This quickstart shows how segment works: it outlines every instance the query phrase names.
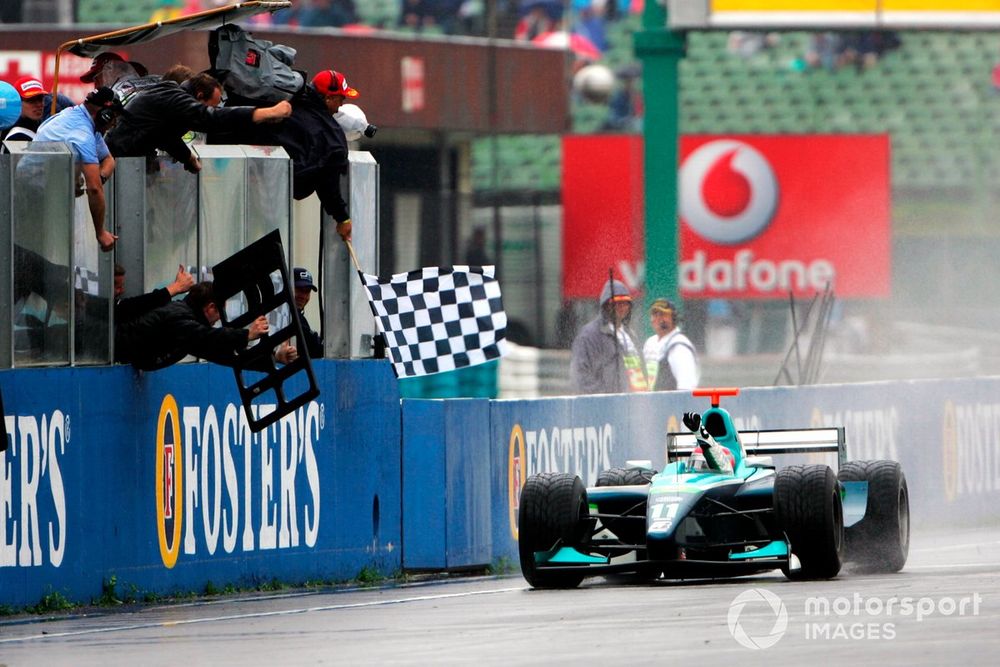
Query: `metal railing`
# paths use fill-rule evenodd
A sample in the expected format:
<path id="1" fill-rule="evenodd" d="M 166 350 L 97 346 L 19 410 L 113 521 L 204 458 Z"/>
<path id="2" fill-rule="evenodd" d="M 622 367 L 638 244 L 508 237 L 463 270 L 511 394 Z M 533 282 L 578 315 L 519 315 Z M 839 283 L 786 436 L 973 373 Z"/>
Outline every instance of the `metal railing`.
<path id="1" fill-rule="evenodd" d="M 200 174 L 191 174 L 167 157 L 117 159 L 115 173 L 105 186 L 107 209 L 105 226 L 120 237 L 112 254 L 99 252 L 86 196 L 77 196 L 79 188 L 71 151 L 63 144 L 6 142 L 11 154 L 0 155 L 0 292 L 0 367 L 103 365 L 114 360 L 114 263 L 126 270 L 125 296 L 137 295 L 168 284 L 183 265 L 199 280 L 211 280 L 211 267 L 271 231 L 280 231 L 290 264 L 322 269 L 322 329 L 333 333 L 325 343 L 327 356 L 369 356 L 374 325 L 343 244 L 328 242 L 321 256 L 314 246 L 304 247 L 296 258 L 295 234 L 302 229 L 319 237 L 325 215 L 307 207 L 298 215 L 292 199 L 292 163 L 281 147 L 192 145 L 203 165 Z M 368 153 L 351 153 L 351 177 L 344 183 L 354 216 L 354 243 L 367 271 L 377 272 L 378 210 L 378 166 Z"/>

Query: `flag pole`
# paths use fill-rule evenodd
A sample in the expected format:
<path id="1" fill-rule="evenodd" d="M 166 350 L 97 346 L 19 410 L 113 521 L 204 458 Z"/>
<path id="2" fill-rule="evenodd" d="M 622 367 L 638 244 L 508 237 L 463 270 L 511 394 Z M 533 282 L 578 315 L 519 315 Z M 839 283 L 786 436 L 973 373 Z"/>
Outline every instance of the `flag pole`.
<path id="1" fill-rule="evenodd" d="M 344 242 L 348 249 L 351 258 L 356 268 L 359 273 L 364 273 L 360 265 L 350 240 L 345 239 Z"/>

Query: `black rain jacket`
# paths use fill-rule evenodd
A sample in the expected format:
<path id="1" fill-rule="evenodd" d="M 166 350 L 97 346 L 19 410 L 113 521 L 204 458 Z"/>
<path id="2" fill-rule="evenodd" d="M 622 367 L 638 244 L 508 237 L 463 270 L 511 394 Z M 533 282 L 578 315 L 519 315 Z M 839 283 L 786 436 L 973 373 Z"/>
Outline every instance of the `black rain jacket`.
<path id="1" fill-rule="evenodd" d="M 246 348 L 249 334 L 246 329 L 211 327 L 203 313 L 194 309 L 185 299 L 171 302 L 137 317 L 133 320 L 116 327 L 115 340 L 117 360 L 143 370 L 157 370 L 175 364 L 189 354 L 219 364 L 232 366 L 236 359 L 237 352 Z"/>
<path id="2" fill-rule="evenodd" d="M 116 125 L 107 133 L 106 142 L 113 156 L 117 158 L 126 157 L 154 156 L 157 149 L 165 151 L 178 162 L 187 163 L 192 153 L 182 138 L 188 131 L 211 132 L 232 128 L 247 128 L 253 126 L 253 107 L 210 107 L 205 105 L 174 81 L 165 80 L 143 89 L 130 99 Z"/>
<path id="3" fill-rule="evenodd" d="M 220 143 L 282 146 L 293 161 L 294 199 L 301 200 L 316 192 L 325 211 L 338 223 L 350 218 L 348 207 L 341 194 L 340 185 L 341 176 L 346 175 L 348 170 L 348 144 L 343 130 L 328 110 L 321 94 L 308 84 L 288 101 L 292 106 L 292 114 L 282 122 L 258 124 L 244 130 L 214 133 L 209 136 L 209 143 Z"/>

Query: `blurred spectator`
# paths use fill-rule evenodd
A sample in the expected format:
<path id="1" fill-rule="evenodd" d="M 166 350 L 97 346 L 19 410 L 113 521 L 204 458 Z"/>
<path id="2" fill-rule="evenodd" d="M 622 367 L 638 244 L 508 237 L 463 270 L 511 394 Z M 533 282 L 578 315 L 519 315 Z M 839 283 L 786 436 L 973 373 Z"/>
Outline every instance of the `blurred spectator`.
<path id="1" fill-rule="evenodd" d="M 434 26 L 436 22 L 436 17 L 433 9 L 431 0 L 403 0 L 401 10 L 399 21 L 399 25 L 403 27 L 419 31 L 426 27 Z"/>
<path id="2" fill-rule="evenodd" d="M 481 227 L 476 227 L 473 232 L 468 241 L 465 248 L 464 261 L 468 266 L 487 266 L 492 264 L 486 249 L 487 241 L 485 228 Z"/>
<path id="3" fill-rule="evenodd" d="M 184 13 L 185 4 L 184 0 L 158 0 L 156 9 L 152 13 L 147 22 L 151 23 L 170 20 L 181 17 Z"/>
<path id="4" fill-rule="evenodd" d="M 457 13 L 457 17 L 456 26 L 454 32 L 461 34 L 472 35 L 480 35 L 485 33 L 485 4 L 484 0 L 465 0 L 460 2 Z"/>
<path id="5" fill-rule="evenodd" d="M 831 71 L 847 66 L 855 67 L 859 72 L 875 66 L 884 54 L 899 47 L 901 43 L 897 33 L 890 31 L 851 31 L 842 33 L 825 32 L 812 34 L 805 58 L 805 65 L 811 69 L 823 68 Z"/>
<path id="6" fill-rule="evenodd" d="M 841 66 L 853 66 L 859 71 L 865 70 L 875 66 L 884 53 L 899 46 L 899 40 L 895 33 L 886 31 L 858 31 L 845 33 L 843 49 L 841 56 Z"/>
<path id="7" fill-rule="evenodd" d="M 776 33 L 769 33 L 745 31 L 734 31 L 729 34 L 727 42 L 727 52 L 745 59 L 748 59 L 767 49 L 773 48 L 780 43 L 780 35 Z"/>
<path id="8" fill-rule="evenodd" d="M 49 94 L 38 79 L 31 77 L 22 77 L 13 84 L 21 99 L 21 114 L 12 127 L 0 133 L 0 140 L 23 141 L 29 141 L 33 140 L 44 115 L 44 97 Z"/>
<path id="9" fill-rule="evenodd" d="M 477 11 L 474 3 L 469 3 L 462 0 L 403 0 L 399 22 L 400 26 L 418 31 L 425 29 L 438 29 L 442 32 L 448 34 L 454 33 L 460 24 L 463 16 L 474 16 Z M 481 6 L 477 13 L 482 14 L 483 10 Z"/>
<path id="10" fill-rule="evenodd" d="M 354 0 L 310 0 L 298 10 L 298 25 L 302 27 L 321 27 L 326 26 L 339 27 L 357 22 L 357 16 Z"/>
<path id="11" fill-rule="evenodd" d="M 609 22 L 616 21 L 627 14 L 641 14 L 643 11 L 643 0 L 572 0 L 572 11 L 579 12 L 587 8 L 593 8 Z"/>
<path id="12" fill-rule="evenodd" d="M 564 300 L 562 305 L 556 315 L 555 334 L 556 338 L 555 342 L 555 346 L 560 349 L 569 349 L 579 330 L 581 318 L 578 312 L 580 309 L 577 303 L 570 300 Z"/>
<path id="13" fill-rule="evenodd" d="M 573 28 L 573 32 L 587 38 L 598 49 L 602 52 L 608 51 L 608 43 L 605 26 L 605 18 L 603 15 L 603 9 L 587 6 L 578 13 L 574 21 Z"/>
<path id="14" fill-rule="evenodd" d="M 563 8 L 561 2 L 556 2 L 537 0 L 533 1 L 529 0 L 521 4 L 522 15 L 515 28 L 514 38 L 519 41 L 532 41 L 540 35 L 557 30 L 560 26 Z"/>
<path id="15" fill-rule="evenodd" d="M 619 70 L 616 77 L 619 85 L 608 103 L 608 117 L 602 128 L 609 131 L 626 132 L 640 132 L 642 128 L 643 105 L 641 93 L 637 90 L 636 81 L 639 75 L 638 69 L 634 67 L 627 67 Z"/>
<path id="16" fill-rule="evenodd" d="M 435 22 L 445 34 L 455 34 L 458 30 L 460 22 L 460 14 L 467 3 L 462 0 L 430 0 L 431 10 L 434 16 Z"/>
<path id="17" fill-rule="evenodd" d="M 22 10 L 23 0 L 5 0 L 0 3 L 0 23 L 20 23 L 22 20 Z"/>
<path id="18" fill-rule="evenodd" d="M 821 33 L 811 33 L 810 39 L 805 56 L 805 64 L 808 68 L 815 69 L 823 68 L 831 71 L 839 67 L 839 57 L 842 50 L 842 38 L 835 32 L 823 32 Z"/>

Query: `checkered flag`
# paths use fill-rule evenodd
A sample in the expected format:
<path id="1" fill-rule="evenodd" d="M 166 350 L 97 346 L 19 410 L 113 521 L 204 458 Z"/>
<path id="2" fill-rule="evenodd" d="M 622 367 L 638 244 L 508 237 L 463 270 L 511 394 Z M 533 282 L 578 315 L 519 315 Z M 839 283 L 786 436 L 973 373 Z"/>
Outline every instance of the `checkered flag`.
<path id="1" fill-rule="evenodd" d="M 74 266 L 74 288 L 90 295 L 99 296 L 99 275 L 95 272 L 85 267 Z"/>
<path id="2" fill-rule="evenodd" d="M 424 268 L 384 279 L 359 272 L 369 294 L 369 302 L 383 336 L 397 377 L 420 376 L 480 364 L 505 354 L 507 317 L 503 308 L 499 284 L 495 278 L 493 266 L 479 267 L 456 266 Z"/>

